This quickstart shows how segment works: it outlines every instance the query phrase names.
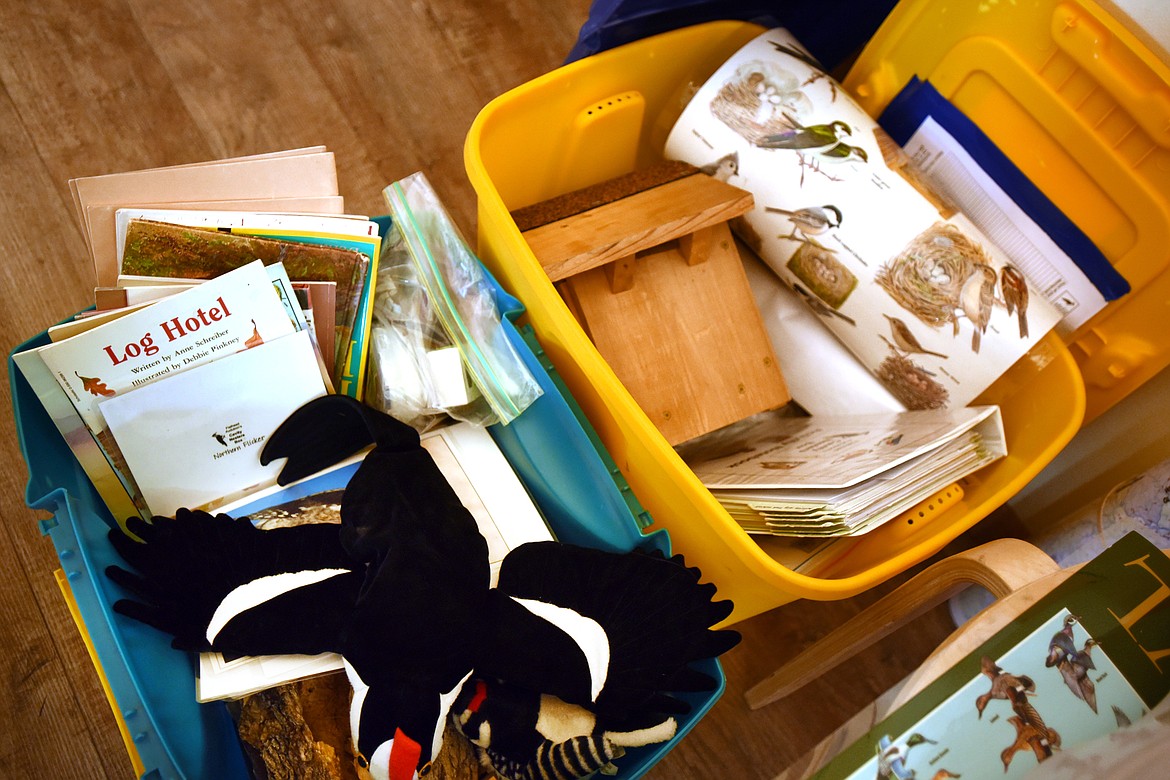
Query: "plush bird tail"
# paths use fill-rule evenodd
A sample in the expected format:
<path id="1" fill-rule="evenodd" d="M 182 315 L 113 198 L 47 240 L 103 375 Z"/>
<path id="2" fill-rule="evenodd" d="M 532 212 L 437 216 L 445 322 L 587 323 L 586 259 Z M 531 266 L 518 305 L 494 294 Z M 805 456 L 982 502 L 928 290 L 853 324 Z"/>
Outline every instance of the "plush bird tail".
<path id="1" fill-rule="evenodd" d="M 650 727 L 628 731 L 607 731 L 602 734 L 605 740 L 611 744 L 622 747 L 636 747 L 664 742 L 673 738 L 677 732 L 677 722 L 673 717 L 669 717 L 658 724 Z"/>

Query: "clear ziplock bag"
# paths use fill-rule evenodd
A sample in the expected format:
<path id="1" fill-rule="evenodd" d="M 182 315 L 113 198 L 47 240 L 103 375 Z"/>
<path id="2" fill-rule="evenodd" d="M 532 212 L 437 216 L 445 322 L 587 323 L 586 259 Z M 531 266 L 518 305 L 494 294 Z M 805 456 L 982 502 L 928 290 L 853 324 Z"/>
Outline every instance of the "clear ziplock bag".
<path id="1" fill-rule="evenodd" d="M 509 423 L 541 395 L 541 389 L 507 339 L 492 292 L 478 259 L 469 248 L 424 174 L 418 172 L 385 187 L 384 194 L 393 220 L 414 263 L 418 282 L 425 290 L 431 311 L 460 355 L 467 373 L 490 411 L 490 418 L 475 410 L 447 409 L 452 416 L 485 425 L 496 422 Z"/>

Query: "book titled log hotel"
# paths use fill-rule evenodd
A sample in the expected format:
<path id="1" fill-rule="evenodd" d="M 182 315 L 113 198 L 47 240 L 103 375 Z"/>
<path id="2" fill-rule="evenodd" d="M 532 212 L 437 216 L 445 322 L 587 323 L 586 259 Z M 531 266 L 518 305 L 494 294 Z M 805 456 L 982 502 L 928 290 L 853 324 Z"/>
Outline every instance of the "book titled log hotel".
<path id="1" fill-rule="evenodd" d="M 283 274 L 283 268 L 267 267 L 257 261 L 82 333 L 43 348 L 41 353 L 45 363 L 74 402 L 87 425 L 97 429 L 104 427 L 96 410 L 97 402 L 233 352 L 290 334 L 297 328 L 274 289 L 274 277 Z"/>

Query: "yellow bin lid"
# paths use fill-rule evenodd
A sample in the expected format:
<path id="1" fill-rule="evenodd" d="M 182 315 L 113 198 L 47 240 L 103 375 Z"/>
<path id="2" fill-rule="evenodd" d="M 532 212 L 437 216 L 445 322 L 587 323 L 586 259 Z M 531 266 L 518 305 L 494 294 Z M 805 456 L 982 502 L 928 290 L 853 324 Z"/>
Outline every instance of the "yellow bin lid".
<path id="1" fill-rule="evenodd" d="M 1067 339 L 1086 386 L 1086 422 L 1106 410 L 1170 363 L 1170 333 L 1165 325 L 1170 289 L 1170 69 L 1130 30 L 1101 6 L 1089 0 L 995 0 L 952 2 L 936 0 L 902 0 L 870 41 L 844 81 L 845 88 L 875 117 L 914 76 L 927 81 L 985 132 L 1001 151 L 1094 242 L 1131 286 L 1131 292 L 1112 303 Z"/>

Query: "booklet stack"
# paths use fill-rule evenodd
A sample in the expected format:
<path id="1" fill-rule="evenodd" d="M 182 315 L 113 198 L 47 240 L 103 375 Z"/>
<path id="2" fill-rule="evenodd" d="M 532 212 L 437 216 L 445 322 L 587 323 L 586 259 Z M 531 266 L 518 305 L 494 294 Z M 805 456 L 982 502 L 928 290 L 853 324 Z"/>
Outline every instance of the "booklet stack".
<path id="1" fill-rule="evenodd" d="M 1007 454 L 999 408 L 993 405 L 946 410 L 923 410 L 891 414 L 842 416 L 784 417 L 774 414 L 761 415 L 679 447 L 680 455 L 726 510 L 748 533 L 806 537 L 836 537 L 860 535 L 890 520 L 948 486 Z"/>
<path id="2" fill-rule="evenodd" d="M 94 267 L 96 307 L 47 330 L 50 343 L 14 356 L 14 361 L 40 399 L 114 516 L 170 514 L 178 507 L 208 508 L 272 483 L 276 471 L 260 467 L 256 455 L 269 433 L 294 409 L 315 396 L 335 391 L 361 398 L 380 244 L 378 224 L 366 217 L 344 214 L 332 153 L 313 147 L 233 159 L 74 179 L 69 184 Z"/>

